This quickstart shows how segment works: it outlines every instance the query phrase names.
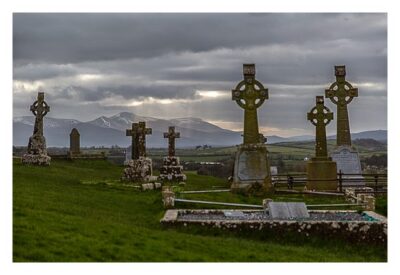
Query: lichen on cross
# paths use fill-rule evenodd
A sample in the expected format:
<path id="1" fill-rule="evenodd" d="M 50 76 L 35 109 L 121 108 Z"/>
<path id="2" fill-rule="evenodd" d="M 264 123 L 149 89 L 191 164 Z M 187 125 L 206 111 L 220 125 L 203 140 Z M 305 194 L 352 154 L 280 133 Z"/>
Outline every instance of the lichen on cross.
<path id="1" fill-rule="evenodd" d="M 171 157 L 175 156 L 175 140 L 176 138 L 180 138 L 180 134 L 179 132 L 175 132 L 175 128 L 174 126 L 170 126 L 168 132 L 164 133 L 164 138 L 168 138 L 168 156 Z"/>
<path id="2" fill-rule="evenodd" d="M 346 69 L 344 65 L 339 66 L 335 66 L 335 70 L 336 82 L 332 83 L 330 87 L 325 90 L 325 98 L 329 98 L 333 103 L 337 105 L 337 146 L 351 146 L 351 138 L 347 105 L 352 101 L 354 97 L 358 97 L 358 88 L 354 88 L 350 83 L 345 80 L 346 73 Z"/>
<path id="3" fill-rule="evenodd" d="M 244 64 L 243 67 L 244 80 L 243 80 L 237 84 L 236 88 L 232 90 L 232 100 L 235 100 L 240 107 L 244 109 L 244 134 L 243 132 L 244 139 L 243 144 L 260 143 L 261 141 L 258 126 L 257 110 L 268 98 L 268 91 L 260 82 L 255 79 L 255 64 Z"/>
<path id="4" fill-rule="evenodd" d="M 311 111 L 307 114 L 307 118 L 312 124 L 316 126 L 315 153 L 316 158 L 327 158 L 328 154 L 327 151 L 326 130 L 326 126 L 333 118 L 333 114 L 324 104 L 324 100 L 323 96 L 316 96 L 316 106 L 311 109 Z"/>

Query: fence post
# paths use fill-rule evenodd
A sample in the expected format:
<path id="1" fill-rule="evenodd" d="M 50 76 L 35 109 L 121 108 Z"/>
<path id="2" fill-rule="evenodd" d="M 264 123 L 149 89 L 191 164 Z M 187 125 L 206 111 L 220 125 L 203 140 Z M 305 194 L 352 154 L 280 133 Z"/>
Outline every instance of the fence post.
<path id="1" fill-rule="evenodd" d="M 342 172 L 343 171 L 339 170 L 339 191 L 342 192 L 343 191 L 342 188 Z"/>

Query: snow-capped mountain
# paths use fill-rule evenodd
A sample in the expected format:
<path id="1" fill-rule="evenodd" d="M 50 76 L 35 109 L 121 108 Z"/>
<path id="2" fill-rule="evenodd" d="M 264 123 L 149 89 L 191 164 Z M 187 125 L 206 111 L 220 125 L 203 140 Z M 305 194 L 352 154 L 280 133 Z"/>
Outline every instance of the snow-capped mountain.
<path id="1" fill-rule="evenodd" d="M 169 126 L 175 126 L 177 131 L 181 133 L 181 138 L 177 139 L 176 144 L 177 147 L 190 147 L 206 144 L 216 146 L 228 146 L 242 143 L 242 138 L 241 133 L 221 128 L 215 125 L 198 118 L 178 118 L 169 120 L 150 117 L 139 116 L 135 114 L 127 112 L 123 112 L 110 117 L 102 116 L 91 121 L 83 122 L 73 119 L 59 119 L 48 117 L 44 117 L 44 131 L 48 146 L 65 147 L 69 147 L 69 135 L 73 127 L 77 128 L 80 133 L 81 141 L 81 146 L 108 146 L 117 145 L 123 147 L 130 145 L 131 139 L 125 135 L 127 129 L 131 128 L 132 122 L 146 121 L 146 126 L 152 128 L 152 135 L 147 136 L 147 146 L 152 147 L 167 147 L 168 142 L 163 137 L 163 133 L 167 131 Z M 13 144 L 17 146 L 26 146 L 33 131 L 34 120 L 34 116 L 25 116 L 13 118 Z M 387 140 L 387 131 L 382 130 L 357 133 L 352 133 L 353 139 L 358 138 L 373 138 L 379 140 Z M 307 140 L 313 140 L 314 136 L 298 136 L 286 138 L 275 136 L 269 136 L 267 143 L 285 142 Z"/>

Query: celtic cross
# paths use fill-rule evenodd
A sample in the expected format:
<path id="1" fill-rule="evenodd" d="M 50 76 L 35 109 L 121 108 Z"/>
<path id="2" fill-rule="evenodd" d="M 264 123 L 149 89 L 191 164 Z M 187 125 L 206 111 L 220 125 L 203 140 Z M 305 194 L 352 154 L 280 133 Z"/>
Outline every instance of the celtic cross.
<path id="1" fill-rule="evenodd" d="M 139 122 L 138 129 L 138 153 L 139 157 L 145 157 L 146 155 L 146 135 L 148 135 L 152 134 L 152 129 L 150 128 L 146 128 L 146 123 L 144 122 Z"/>
<path id="2" fill-rule="evenodd" d="M 235 100 L 240 107 L 244 109 L 244 139 L 243 143 L 245 144 L 265 142 L 261 141 L 258 126 L 257 109 L 262 105 L 264 101 L 268 99 L 268 89 L 265 89 L 261 83 L 255 79 L 255 64 L 244 64 L 243 67 L 244 80 L 243 80 L 237 84 L 236 88 L 232 90 L 232 100 Z"/>
<path id="3" fill-rule="evenodd" d="M 175 156 L 175 140 L 176 138 L 180 138 L 180 134 L 179 132 L 175 132 L 175 128 L 174 126 L 170 126 L 168 130 L 168 132 L 164 133 L 164 138 L 168 138 L 168 156 L 171 157 Z"/>
<path id="4" fill-rule="evenodd" d="M 35 116 L 35 122 L 33 135 L 42 136 L 43 136 L 43 117 L 50 111 L 50 107 L 48 105 L 44 100 L 44 92 L 38 92 L 37 100 L 30 106 L 30 110 Z"/>
<path id="5" fill-rule="evenodd" d="M 307 119 L 311 121 L 312 124 L 316 126 L 316 145 L 315 143 L 316 158 L 326 158 L 328 155 L 327 151 L 326 130 L 326 126 L 333 118 L 333 114 L 324 104 L 324 100 L 323 96 L 316 96 L 316 106 L 312 108 L 310 112 L 307 115 Z"/>
<path id="6" fill-rule="evenodd" d="M 137 159 L 139 158 L 138 149 L 138 145 L 137 147 L 138 141 L 138 123 L 132 123 L 132 128 L 126 130 L 126 136 L 130 136 L 132 137 L 131 146 L 131 158 L 133 159 Z"/>
<path id="7" fill-rule="evenodd" d="M 138 123 L 132 123 L 132 129 L 127 129 L 126 132 L 126 136 L 132 136 L 132 159 L 137 159 L 140 157 L 145 157 L 146 155 L 146 143 L 145 136 L 153 133 L 151 128 L 146 128 L 145 122 L 140 122 Z"/>
<path id="8" fill-rule="evenodd" d="M 358 88 L 354 88 L 350 83 L 345 80 L 346 72 L 345 66 L 343 65 L 341 66 L 335 66 L 335 70 L 336 82 L 332 83 L 329 89 L 325 89 L 325 98 L 329 98 L 333 103 L 337 105 L 337 146 L 346 145 L 351 146 L 351 138 L 347 105 L 352 101 L 354 97 L 358 97 Z"/>

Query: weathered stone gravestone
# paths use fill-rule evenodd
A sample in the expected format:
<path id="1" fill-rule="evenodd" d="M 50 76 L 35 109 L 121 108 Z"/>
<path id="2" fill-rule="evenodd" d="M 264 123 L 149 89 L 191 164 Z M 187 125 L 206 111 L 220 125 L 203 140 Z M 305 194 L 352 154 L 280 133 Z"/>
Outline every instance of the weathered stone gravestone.
<path id="1" fill-rule="evenodd" d="M 74 127 L 71 131 L 70 136 L 70 148 L 69 153 L 71 157 L 78 155 L 80 155 L 80 136 L 79 131 L 75 128 Z"/>
<path id="2" fill-rule="evenodd" d="M 146 157 L 146 136 L 152 133 L 152 128 L 146 128 L 145 122 L 141 122 L 137 123 L 132 123 L 132 128 L 126 130 L 126 136 L 132 136 L 132 144 L 131 151 L 132 159 L 127 162 L 128 167 L 124 169 L 124 174 L 121 179 L 123 180 L 134 182 L 146 182 L 150 180 L 152 176 L 152 160 Z"/>
<path id="3" fill-rule="evenodd" d="M 164 138 L 168 138 L 168 156 L 163 158 L 163 165 L 160 170 L 159 180 L 164 181 L 177 181 L 182 182 L 186 181 L 186 176 L 183 172 L 183 166 L 180 165 L 180 158 L 175 155 L 175 139 L 180 137 L 180 133 L 175 131 L 175 127 L 169 126 L 168 132 L 164 133 Z"/>
<path id="4" fill-rule="evenodd" d="M 345 66 L 335 66 L 335 70 L 336 82 L 332 83 L 330 87 L 325 92 L 325 97 L 330 99 L 333 103 L 337 105 L 337 146 L 330 154 L 332 158 L 337 164 L 337 172 L 341 172 L 345 174 L 361 174 L 362 172 L 359 156 L 357 151 L 351 146 L 351 137 L 347 105 L 352 101 L 354 97 L 358 97 L 358 88 L 354 88 L 350 83 L 345 80 L 346 72 Z M 343 185 L 365 185 L 365 183 L 362 176 L 358 175 L 345 175 L 344 177 Z"/>
<path id="5" fill-rule="evenodd" d="M 51 158 L 47 154 L 46 142 L 45 138 L 43 134 L 43 119 L 46 114 L 50 111 L 50 107 L 48 105 L 44 100 L 44 92 L 39 92 L 37 99 L 30 107 L 30 111 L 35 115 L 35 121 L 33 135 L 29 138 L 28 149 L 27 154 L 24 154 L 22 158 L 22 164 L 45 165 L 49 165 Z"/>
<path id="6" fill-rule="evenodd" d="M 306 206 L 304 202 L 268 202 L 268 207 L 269 215 L 270 215 L 272 219 L 280 219 L 284 220 L 291 219 L 302 219 L 309 218 L 310 216 Z"/>
<path id="7" fill-rule="evenodd" d="M 257 110 L 268 97 L 268 90 L 260 82 L 255 79 L 255 64 L 244 64 L 243 67 L 244 80 L 238 83 L 235 89 L 232 90 L 232 98 L 240 107 L 244 109 L 244 123 L 243 144 L 239 146 L 236 154 L 234 167 L 233 180 L 231 190 L 245 193 L 252 192 L 256 189 L 266 190 L 270 188 L 271 182 L 270 168 L 268 158 L 268 152 L 265 143 L 266 139 L 259 132 L 258 123 Z"/>
<path id="8" fill-rule="evenodd" d="M 326 126 L 333 118 L 333 114 L 324 104 L 323 96 L 316 96 L 316 104 L 307 115 L 307 119 L 316 127 L 315 150 L 315 156 L 307 164 L 307 176 L 308 174 L 307 188 L 311 190 L 337 190 L 336 171 L 336 162 L 332 161 L 332 157 L 328 157 L 326 134 Z"/>

